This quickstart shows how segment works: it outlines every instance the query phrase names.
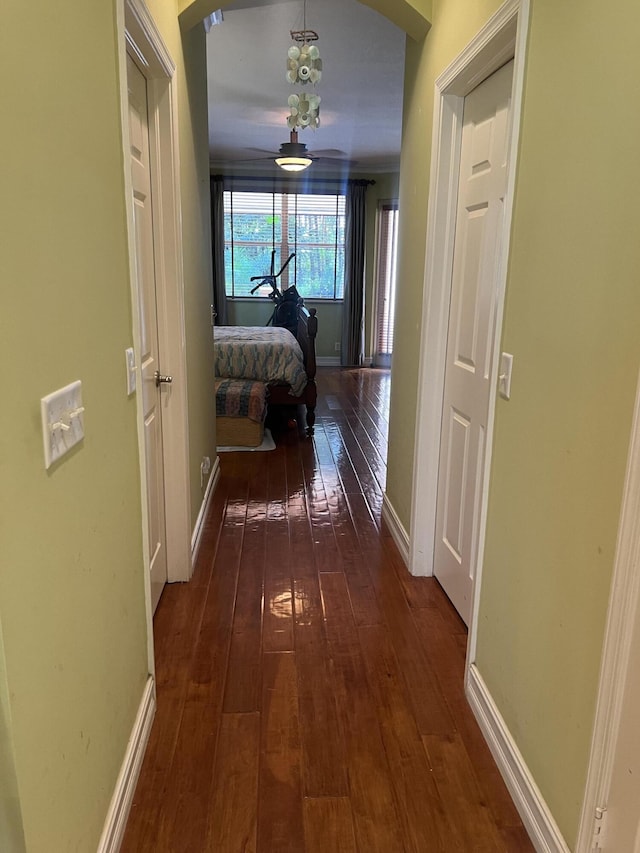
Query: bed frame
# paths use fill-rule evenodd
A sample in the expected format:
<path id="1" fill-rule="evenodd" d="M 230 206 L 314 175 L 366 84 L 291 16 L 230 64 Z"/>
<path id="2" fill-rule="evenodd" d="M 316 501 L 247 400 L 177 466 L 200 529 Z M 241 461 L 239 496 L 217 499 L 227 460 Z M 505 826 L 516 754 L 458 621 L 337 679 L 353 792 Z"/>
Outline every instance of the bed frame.
<path id="1" fill-rule="evenodd" d="M 290 385 L 269 384 L 268 404 L 291 406 L 305 405 L 306 413 L 307 435 L 312 436 L 314 432 L 315 418 L 315 411 L 317 400 L 317 389 L 315 381 L 316 371 L 316 360 L 315 343 L 318 322 L 315 308 L 307 309 L 304 305 L 304 300 L 300 299 L 297 308 L 297 331 L 296 336 L 303 353 L 305 369 L 308 381 L 303 393 L 299 396 L 292 396 L 289 392 Z"/>

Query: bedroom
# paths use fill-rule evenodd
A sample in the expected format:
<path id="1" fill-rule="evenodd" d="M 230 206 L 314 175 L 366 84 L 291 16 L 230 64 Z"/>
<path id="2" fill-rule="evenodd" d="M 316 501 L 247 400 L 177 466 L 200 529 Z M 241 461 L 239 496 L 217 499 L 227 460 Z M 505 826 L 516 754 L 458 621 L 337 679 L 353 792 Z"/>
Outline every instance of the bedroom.
<path id="1" fill-rule="evenodd" d="M 265 326 L 274 307 L 266 298 L 271 289 L 265 285 L 253 296 L 256 276 L 269 273 L 274 248 L 276 272 L 292 256 L 278 284 L 285 287 L 295 283 L 306 307 L 317 311 L 316 365 L 389 363 L 389 353 L 381 353 L 376 343 L 392 326 L 388 319 L 391 301 L 376 300 L 376 265 L 382 263 L 377 248 L 378 230 L 397 204 L 405 35 L 385 18 L 358 3 L 319 3 L 310 1 L 272 4 L 233 3 L 215 16 L 207 37 L 209 120 L 214 247 L 215 307 L 218 325 Z M 310 91 L 319 99 L 320 128 L 297 126 L 299 137 L 314 157 L 311 167 L 295 174 L 275 166 L 272 154 L 288 136 L 289 93 Z M 360 315 L 350 325 L 343 306 L 352 304 L 344 292 L 345 248 L 345 199 L 350 179 L 364 182 L 364 240 L 360 250 L 348 241 L 356 259 L 347 259 L 347 272 L 359 263 L 354 275 L 365 283 L 357 285 Z M 323 76 L 316 86 L 291 86 L 284 77 L 292 33 L 300 30 L 305 23 L 323 60 Z M 356 341 L 348 339 L 354 322 L 361 330 Z M 379 321 L 376 306 L 383 306 Z M 279 222 L 289 221 L 285 230 Z"/>

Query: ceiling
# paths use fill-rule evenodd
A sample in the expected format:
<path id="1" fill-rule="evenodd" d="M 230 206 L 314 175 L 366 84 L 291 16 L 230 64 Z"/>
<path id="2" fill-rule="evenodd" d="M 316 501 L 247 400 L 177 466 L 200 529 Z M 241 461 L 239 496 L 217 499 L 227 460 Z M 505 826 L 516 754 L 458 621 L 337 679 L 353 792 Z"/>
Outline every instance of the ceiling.
<path id="1" fill-rule="evenodd" d="M 342 161 L 359 173 L 378 173 L 398 170 L 401 134 L 405 33 L 378 13 L 354 0 L 306 0 L 306 27 L 319 33 L 318 46 L 323 64 L 322 78 L 316 87 L 291 85 L 285 80 L 287 52 L 292 42 L 290 31 L 304 29 L 304 0 L 237 0 L 223 10 L 223 23 L 212 27 L 207 37 L 210 160 L 214 169 L 234 162 L 234 171 L 278 173 L 272 159 L 282 143 L 289 141 L 287 98 L 295 92 L 313 91 L 321 97 L 319 129 L 304 128 L 298 136 L 312 154 L 323 151 L 326 157 L 337 158 L 341 163 L 326 161 L 327 167 L 341 168 Z M 326 163 L 321 159 L 310 167 L 315 171 Z"/>

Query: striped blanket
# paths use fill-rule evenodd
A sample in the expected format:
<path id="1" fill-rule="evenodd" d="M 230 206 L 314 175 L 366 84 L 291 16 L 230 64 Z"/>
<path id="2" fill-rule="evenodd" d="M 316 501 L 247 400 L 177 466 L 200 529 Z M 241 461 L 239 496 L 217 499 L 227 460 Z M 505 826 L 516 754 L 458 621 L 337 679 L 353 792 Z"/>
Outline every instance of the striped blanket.
<path id="1" fill-rule="evenodd" d="M 264 419 L 266 406 L 266 387 L 263 382 L 248 380 L 226 379 L 216 380 L 216 415 L 227 417 L 246 417 L 261 424 Z"/>

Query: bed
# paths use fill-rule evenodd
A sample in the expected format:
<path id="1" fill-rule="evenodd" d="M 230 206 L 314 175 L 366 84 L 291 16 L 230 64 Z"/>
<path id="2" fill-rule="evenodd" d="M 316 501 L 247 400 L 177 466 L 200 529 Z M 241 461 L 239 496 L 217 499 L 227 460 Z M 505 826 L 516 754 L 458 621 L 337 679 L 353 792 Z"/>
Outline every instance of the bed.
<path id="1" fill-rule="evenodd" d="M 307 434 L 312 436 L 314 431 L 317 391 L 315 381 L 316 367 L 315 340 L 317 332 L 316 308 L 307 310 L 301 300 L 297 307 L 298 319 L 295 337 L 288 329 L 276 326 L 247 327 L 243 326 L 216 326 L 214 334 L 214 372 L 216 379 L 224 378 L 256 380 L 267 383 L 267 401 L 270 406 L 305 406 Z"/>

